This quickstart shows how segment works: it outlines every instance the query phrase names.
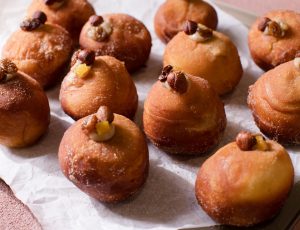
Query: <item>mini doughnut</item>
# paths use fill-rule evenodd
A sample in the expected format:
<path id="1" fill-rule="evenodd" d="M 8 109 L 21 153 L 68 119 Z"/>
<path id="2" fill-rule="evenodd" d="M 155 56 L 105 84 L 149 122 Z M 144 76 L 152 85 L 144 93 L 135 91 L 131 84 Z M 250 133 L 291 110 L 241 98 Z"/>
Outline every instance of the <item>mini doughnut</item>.
<path id="1" fill-rule="evenodd" d="M 159 8 L 155 16 L 154 23 L 155 31 L 158 36 L 163 42 L 167 43 L 179 32 L 183 30 L 186 20 L 191 20 L 204 25 L 214 30 L 217 28 L 218 20 L 217 14 L 214 8 L 208 3 L 204 1 L 200 0 L 166 0 Z"/>
<path id="2" fill-rule="evenodd" d="M 217 95 L 206 80 L 199 77 L 192 76 L 179 71 L 174 71 L 171 66 L 166 66 L 163 70 L 158 82 L 154 84 L 148 95 L 144 105 L 143 121 L 145 134 L 151 140 L 153 144 L 169 153 L 178 154 L 200 154 L 206 152 L 218 143 L 222 136 L 226 125 L 226 117 L 223 104 Z"/>
<path id="3" fill-rule="evenodd" d="M 250 86 L 248 98 L 248 105 L 251 110 L 256 123 L 262 132 L 269 137 L 278 141 L 284 144 L 300 144 L 300 67 L 300 52 L 299 57 L 294 59 L 294 60 L 280 65 L 262 75 L 254 85 Z"/>
<path id="4" fill-rule="evenodd" d="M 109 203 L 121 201 L 136 193 L 146 181 L 148 173 L 149 163 L 148 149 L 146 141 L 143 134 L 137 126 L 132 121 L 121 115 L 114 114 L 105 106 L 101 106 L 97 113 L 79 120 L 66 131 L 61 142 L 58 155 L 61 168 L 64 175 L 80 189 L 92 197 L 100 201 Z"/>
<path id="5" fill-rule="evenodd" d="M 272 11 L 266 14 L 262 17 L 258 18 L 251 28 L 248 37 L 248 43 L 251 54 L 253 59 L 258 66 L 264 70 L 268 70 L 273 68 L 281 64 L 289 61 L 294 59 L 297 52 L 300 51 L 300 14 L 296 12 L 288 10 L 275 10 L 277 11 Z"/>
<path id="6" fill-rule="evenodd" d="M 213 219 L 221 224 L 237 226 L 251 226 L 265 221 L 270 219 L 279 212 L 293 186 L 294 174 L 294 169 L 290 158 L 286 150 L 276 142 L 272 141 L 267 141 L 260 135 L 254 135 L 248 132 L 241 132 L 237 137 L 236 141 L 228 144 L 220 149 L 212 156 L 205 161 L 198 172 L 195 187 L 195 192 L 197 200 L 206 213 Z"/>
<path id="7" fill-rule="evenodd" d="M 74 58 L 74 64 L 69 72 L 63 81 L 60 93 L 60 99 L 62 107 L 66 113 L 76 120 L 86 116 L 97 112 L 98 108 L 102 105 L 109 106 L 111 110 L 115 113 L 123 115 L 131 119 L 133 119 L 137 109 L 138 97 L 136 88 L 132 80 L 125 67 L 124 63 L 110 56 L 99 56 L 95 58 L 95 53 L 92 51 L 82 50 L 75 53 Z"/>
<path id="8" fill-rule="evenodd" d="M 0 140 L 0 144 L 10 147 L 25 147 L 35 143 L 47 130 L 50 120 L 50 112 L 48 99 L 39 84 L 29 76 L 19 71 L 14 63 L 7 59 L 0 60 Z"/>
<path id="9" fill-rule="evenodd" d="M 82 28 L 85 23 L 89 18 L 91 16 L 95 14 L 95 12 L 91 4 L 86 0 L 33 0 L 27 10 L 27 15 L 31 15 L 38 10 L 45 12 L 48 18 L 48 22 L 52 24 L 57 24 L 64 28 L 71 34 L 72 38 L 75 42 L 78 42 L 79 35 Z"/>
<path id="10" fill-rule="evenodd" d="M 37 11 L 33 16 L 33 17 L 24 21 L 20 25 L 21 29 L 13 33 L 7 41 L 2 50 L 2 56 L 11 60 L 18 66 L 19 70 L 27 74 L 37 80 L 44 89 L 48 88 L 56 84 L 62 75 L 71 55 L 72 49 L 72 41 L 68 32 L 60 26 L 46 23 L 47 17 L 43 12 Z"/>
<path id="11" fill-rule="evenodd" d="M 131 16 L 124 14 L 109 14 L 102 16 L 92 16 L 88 22 L 84 26 L 80 35 L 80 46 L 85 49 L 94 50 L 97 56 L 109 55 L 114 57 L 121 61 L 125 62 L 126 67 L 129 72 L 133 72 L 144 66 L 149 57 L 151 49 L 151 37 L 149 32 L 143 23 Z"/>
<path id="12" fill-rule="evenodd" d="M 223 34 L 212 30 L 200 24 L 198 24 L 192 21 L 187 21 L 184 32 L 180 32 L 168 43 L 165 50 L 163 62 L 164 66 L 171 65 L 177 70 L 183 71 L 194 76 L 202 77 L 208 81 L 219 95 L 223 95 L 232 91 L 237 85 L 242 77 L 243 71 L 237 48 L 235 46 L 229 38 Z"/>

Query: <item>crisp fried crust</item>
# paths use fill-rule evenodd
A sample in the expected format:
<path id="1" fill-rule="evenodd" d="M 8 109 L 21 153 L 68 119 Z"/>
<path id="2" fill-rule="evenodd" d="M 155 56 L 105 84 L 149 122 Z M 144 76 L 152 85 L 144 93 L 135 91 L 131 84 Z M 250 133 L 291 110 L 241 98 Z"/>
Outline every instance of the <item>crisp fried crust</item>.
<path id="1" fill-rule="evenodd" d="M 254 85 L 250 87 L 248 99 L 248 107 L 251 109 L 257 125 L 263 133 L 272 138 L 277 140 L 282 143 L 289 144 L 300 144 L 300 83 L 300 70 L 294 66 L 293 60 L 275 68 L 262 75 Z"/>
<path id="2" fill-rule="evenodd" d="M 98 200 L 104 202 L 117 202 L 125 199 L 137 192 L 145 182 L 148 174 L 149 163 L 148 148 L 143 134 L 133 122 L 126 118 L 120 115 L 114 114 L 115 134 L 112 139 L 104 142 L 96 142 L 90 139 L 88 135 L 84 133 L 81 127 L 83 119 L 78 121 L 68 129 L 64 135 L 59 148 L 59 160 L 61 168 L 65 176 L 84 192 Z"/>
<path id="3" fill-rule="evenodd" d="M 226 117 L 223 104 L 216 93 L 212 90 L 207 81 L 201 78 L 192 76 L 188 76 L 189 85 L 187 93 L 179 94 L 168 89 L 160 82 L 155 83 L 150 92 L 145 102 L 143 118 L 144 130 L 148 138 L 157 146 L 168 152 L 176 154 L 199 154 L 205 152 L 218 143 L 222 136 L 226 125 Z"/>
<path id="4" fill-rule="evenodd" d="M 293 185 L 294 175 L 294 169 L 290 158 L 284 147 L 273 141 L 267 141 L 270 149 L 266 151 L 252 150 L 254 151 L 243 151 L 239 149 L 235 142 L 227 145 L 220 149 L 203 164 L 198 173 L 195 186 L 195 192 L 197 200 L 202 207 L 213 219 L 222 224 L 238 226 L 249 226 L 257 224 L 267 220 L 271 218 L 278 213 L 289 193 Z"/>
<path id="5" fill-rule="evenodd" d="M 6 82 L 0 84 L 0 143 L 9 147 L 24 147 L 32 144 L 38 140 L 47 130 L 50 120 L 50 111 L 48 99 L 39 84 L 34 80 L 25 74 L 18 72 L 17 76 Z"/>

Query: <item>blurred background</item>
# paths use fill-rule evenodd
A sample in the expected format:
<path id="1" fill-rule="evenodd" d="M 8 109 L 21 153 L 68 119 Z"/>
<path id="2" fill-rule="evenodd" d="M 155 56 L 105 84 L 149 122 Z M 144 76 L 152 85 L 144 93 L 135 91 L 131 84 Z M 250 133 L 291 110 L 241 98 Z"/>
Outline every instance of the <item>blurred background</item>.
<path id="1" fill-rule="evenodd" d="M 293 10 L 298 11 L 300 12 L 300 7 L 299 0 L 217 0 L 220 2 L 226 3 L 253 13 L 254 14 L 260 15 L 268 11 L 275 9 L 289 9 Z"/>

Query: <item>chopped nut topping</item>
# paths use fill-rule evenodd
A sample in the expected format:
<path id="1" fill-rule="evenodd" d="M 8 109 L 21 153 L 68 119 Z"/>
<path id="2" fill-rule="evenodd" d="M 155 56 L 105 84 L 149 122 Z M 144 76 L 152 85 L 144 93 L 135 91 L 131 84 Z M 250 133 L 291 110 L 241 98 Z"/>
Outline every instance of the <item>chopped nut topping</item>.
<path id="1" fill-rule="evenodd" d="M 17 66 L 11 61 L 8 59 L 2 59 L 0 62 L 0 68 L 4 70 L 7 74 L 13 74 L 17 72 L 18 70 Z"/>
<path id="2" fill-rule="evenodd" d="M 168 65 L 164 67 L 161 74 L 158 79 L 160 80 L 158 81 L 165 82 L 167 79 L 167 77 L 169 73 L 170 73 L 173 68 L 171 65 Z"/>
<path id="3" fill-rule="evenodd" d="M 17 66 L 11 61 L 8 59 L 2 59 L 0 62 L 0 82 L 6 81 L 13 77 L 18 70 Z"/>
<path id="4" fill-rule="evenodd" d="M 256 143 L 256 139 L 254 135 L 253 136 L 250 132 L 242 131 L 237 135 L 236 139 L 236 143 L 241 150 L 244 151 L 248 151 L 252 150 Z"/>
<path id="5" fill-rule="evenodd" d="M 114 115 L 113 114 L 107 106 L 101 106 L 97 112 L 97 113 L 90 116 L 85 119 L 82 124 L 82 128 L 84 133 L 88 135 L 89 135 L 89 137 L 95 141 L 100 142 L 108 140 L 112 138 L 115 132 L 115 127 L 112 123 L 114 119 Z"/>
<path id="6" fill-rule="evenodd" d="M 71 65 L 73 66 L 72 69 L 76 76 L 80 78 L 85 78 L 89 73 L 91 69 L 91 65 L 94 63 L 95 59 L 95 53 L 94 51 L 86 50 L 79 50 L 74 53 L 72 58 Z"/>
<path id="7" fill-rule="evenodd" d="M 271 35 L 275 37 L 281 37 L 282 33 L 281 27 L 280 26 L 277 22 L 273 21 L 272 21 L 268 23 L 267 30 L 265 32 L 266 34 Z"/>
<path id="8" fill-rule="evenodd" d="M 25 31 L 32 31 L 38 28 L 46 22 L 47 18 L 47 17 L 43 12 L 39 11 L 36 11 L 31 19 L 27 19 L 23 21 L 20 25 L 20 28 Z"/>
<path id="9" fill-rule="evenodd" d="M 88 134 L 91 132 L 95 131 L 96 123 L 97 125 L 98 120 L 97 116 L 94 114 L 90 116 L 85 119 L 82 124 L 82 128 L 85 133 Z"/>
<path id="10" fill-rule="evenodd" d="M 200 35 L 203 39 L 205 41 L 210 39 L 213 35 L 213 31 L 211 29 L 207 28 L 203 28 L 199 27 L 198 30 L 197 30 Z"/>
<path id="11" fill-rule="evenodd" d="M 188 87 L 188 83 L 184 73 L 179 71 L 173 71 L 175 72 L 170 72 L 167 77 L 167 83 L 170 87 L 173 90 L 181 94 L 185 93 L 186 92 Z"/>
<path id="12" fill-rule="evenodd" d="M 94 26 L 90 28 L 89 29 L 87 33 L 88 37 L 89 37 L 96 41 L 101 42 L 107 39 L 109 35 L 101 26 L 95 27 Z"/>
<path id="13" fill-rule="evenodd" d="M 198 24 L 196 22 L 189 20 L 188 20 L 185 25 L 184 30 L 184 31 L 187 35 L 191 35 L 195 33 L 196 33 L 196 32 L 198 28 Z"/>
<path id="14" fill-rule="evenodd" d="M 112 27 L 110 23 L 104 21 L 103 17 L 95 15 L 92 15 L 89 20 L 91 25 L 91 26 L 87 31 L 87 36 L 96 41 L 101 42 L 108 38 L 109 36 L 112 32 Z"/>
<path id="15" fill-rule="evenodd" d="M 110 109 L 106 106 L 102 106 L 98 109 L 97 113 L 97 117 L 99 121 L 109 121 L 107 122 L 112 123 L 114 119 L 114 115 Z"/>
<path id="16" fill-rule="evenodd" d="M 45 13 L 41 11 L 37 11 L 33 14 L 32 18 L 34 19 L 38 19 L 39 20 L 41 24 L 43 24 L 47 21 L 47 17 Z"/>
<path id="17" fill-rule="evenodd" d="M 249 151 L 254 150 L 267 151 L 269 148 L 268 144 L 264 138 L 261 134 L 251 134 L 250 132 L 242 131 L 237 135 L 236 139 L 236 143 L 239 148 L 243 151 Z"/>
<path id="18" fill-rule="evenodd" d="M 94 63 L 95 59 L 95 52 L 90 50 L 82 50 L 78 53 L 77 57 L 80 62 L 85 64 L 89 66 L 90 66 Z"/>
<path id="19" fill-rule="evenodd" d="M 213 36 L 213 30 L 201 24 L 197 24 L 197 27 L 196 32 L 193 33 L 189 35 L 190 38 L 195 41 L 200 42 L 204 42 L 210 40 Z"/>
<path id="20" fill-rule="evenodd" d="M 284 37 L 288 29 L 288 25 L 284 22 L 280 20 L 276 21 L 271 20 L 270 18 L 265 17 L 261 19 L 258 24 L 258 30 L 262 31 L 264 34 L 276 37 L 277 38 Z"/>
<path id="21" fill-rule="evenodd" d="M 100 26 L 104 21 L 103 17 L 101 16 L 94 15 L 90 17 L 89 20 L 90 24 L 95 27 Z"/>
<path id="22" fill-rule="evenodd" d="M 266 28 L 268 24 L 268 23 L 272 20 L 266 17 L 262 17 L 264 18 L 261 18 L 258 24 L 258 30 L 262 31 L 263 32 Z"/>

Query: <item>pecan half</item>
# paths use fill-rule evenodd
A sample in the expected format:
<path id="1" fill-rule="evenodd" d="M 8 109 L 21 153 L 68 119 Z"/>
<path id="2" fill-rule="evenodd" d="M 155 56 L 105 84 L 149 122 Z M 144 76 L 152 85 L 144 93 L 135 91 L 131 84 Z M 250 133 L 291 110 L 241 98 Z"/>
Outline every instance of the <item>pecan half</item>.
<path id="1" fill-rule="evenodd" d="M 114 119 L 114 115 L 110 109 L 106 106 L 101 106 L 98 110 L 96 114 L 96 115 L 98 119 L 98 121 L 109 121 L 107 122 L 112 123 Z"/>
<path id="2" fill-rule="evenodd" d="M 236 143 L 241 150 L 244 151 L 248 151 L 252 150 L 256 143 L 256 139 L 254 135 L 253 136 L 250 132 L 242 131 L 237 135 L 236 139 Z"/>
<path id="3" fill-rule="evenodd" d="M 82 129 L 86 134 L 90 134 L 91 132 L 95 131 L 97 122 L 98 122 L 98 119 L 96 115 L 94 114 L 90 116 L 85 119 L 82 124 Z"/>
<path id="4" fill-rule="evenodd" d="M 89 19 L 90 24 L 93 26 L 97 26 L 101 25 L 104 21 L 103 17 L 101 16 L 96 15 L 92 15 Z"/>
<path id="5" fill-rule="evenodd" d="M 190 20 L 188 20 L 185 25 L 184 30 L 184 31 L 187 35 L 191 35 L 195 33 L 196 33 L 198 26 L 199 25 L 195 22 Z"/>
<path id="6" fill-rule="evenodd" d="M 175 71 L 170 73 L 169 73 L 167 77 L 167 82 L 170 87 L 175 91 L 181 94 L 185 93 L 186 92 L 188 87 L 188 83 L 184 73 L 180 71 Z"/>
<path id="7" fill-rule="evenodd" d="M 267 17 L 262 17 L 264 18 L 261 18 L 258 24 L 258 30 L 262 31 L 263 32 L 266 28 L 268 24 L 268 23 L 272 20 Z"/>
<path id="8" fill-rule="evenodd" d="M 78 53 L 77 57 L 79 61 L 80 60 L 81 63 L 85 63 L 86 65 L 90 66 L 94 63 L 95 59 L 95 52 L 90 50 L 82 50 Z"/>
<path id="9" fill-rule="evenodd" d="M 167 78 L 168 74 L 172 71 L 173 67 L 170 65 L 168 65 L 164 67 L 161 74 L 158 79 L 159 81 L 164 82 L 168 79 Z"/>
<path id="10" fill-rule="evenodd" d="M 47 18 L 47 16 L 42 11 L 38 11 L 36 12 L 35 12 L 32 18 L 24 20 L 20 25 L 20 28 L 25 31 L 32 31 L 38 28 L 46 22 Z"/>

